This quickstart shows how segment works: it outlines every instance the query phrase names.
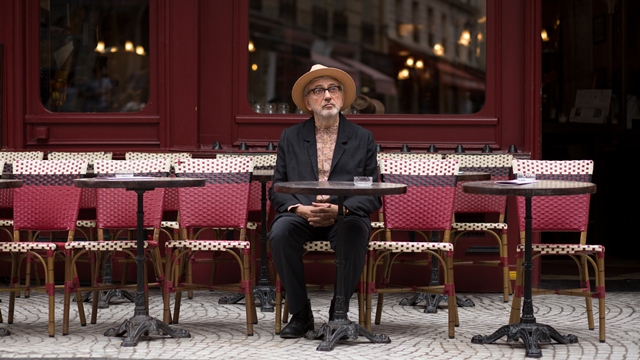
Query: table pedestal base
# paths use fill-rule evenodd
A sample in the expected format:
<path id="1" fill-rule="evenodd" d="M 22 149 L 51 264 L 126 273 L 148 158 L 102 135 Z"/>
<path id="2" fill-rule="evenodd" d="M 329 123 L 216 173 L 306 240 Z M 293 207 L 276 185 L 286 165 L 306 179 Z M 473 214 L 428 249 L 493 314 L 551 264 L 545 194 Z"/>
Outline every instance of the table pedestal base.
<path id="1" fill-rule="evenodd" d="M 267 285 L 256 285 L 253 289 L 254 298 L 260 303 L 261 311 L 264 312 L 274 312 L 275 292 L 275 286 Z"/>
<path id="2" fill-rule="evenodd" d="M 323 324 L 319 330 L 315 331 L 309 331 L 305 336 L 305 338 L 311 340 L 318 339 L 322 339 L 322 341 L 316 350 L 319 351 L 329 351 L 333 350 L 337 341 L 344 337 L 353 340 L 357 339 L 358 335 L 363 336 L 370 340 L 373 343 L 390 343 L 391 341 L 387 335 L 372 333 L 362 326 L 347 319 L 348 320 L 333 320 L 326 324 Z"/>
<path id="3" fill-rule="evenodd" d="M 447 302 L 448 298 L 446 295 L 438 294 L 420 293 L 411 298 L 405 298 L 400 301 L 399 305 L 404 306 L 415 306 L 423 300 L 427 302 L 426 307 L 423 313 L 437 313 L 438 307 L 441 301 Z M 458 307 L 474 307 L 475 303 L 470 299 L 462 299 L 456 296 L 456 302 Z"/>
<path id="4" fill-rule="evenodd" d="M 237 295 L 228 296 L 224 296 L 220 298 L 218 303 L 221 304 L 235 304 L 239 302 L 240 300 L 244 299 L 244 294 L 235 294 Z"/>
<path id="5" fill-rule="evenodd" d="M 119 289 L 113 289 L 105 292 L 100 292 L 100 295 L 98 307 L 100 309 L 104 309 L 109 308 L 110 301 L 114 298 L 123 299 L 127 299 L 132 302 L 134 302 L 134 296 L 129 292 L 125 290 Z"/>
<path id="6" fill-rule="evenodd" d="M 121 299 L 125 298 L 133 302 L 135 300 L 133 295 L 125 290 L 115 289 L 106 291 L 106 293 L 100 292 L 100 295 L 98 307 L 100 309 L 104 309 L 108 308 L 111 300 L 114 296 L 116 296 Z M 104 284 L 112 284 L 112 280 L 113 274 L 111 263 L 111 255 L 114 254 L 109 254 L 105 257 L 104 268 Z"/>
<path id="7" fill-rule="evenodd" d="M 128 347 L 138 346 L 137 345 L 140 336 L 149 334 L 162 335 L 167 335 L 173 338 L 190 338 L 191 336 L 189 332 L 185 330 L 181 330 L 173 329 L 163 322 L 148 315 L 136 315 L 126 321 L 117 328 L 110 328 L 103 334 L 106 336 L 115 336 L 122 337 L 126 332 L 127 336 L 123 340 L 121 346 Z"/>
<path id="8" fill-rule="evenodd" d="M 565 344 L 578 343 L 577 335 L 569 334 L 565 336 L 560 334 L 552 327 L 548 325 L 536 323 L 521 323 L 519 324 L 512 324 L 503 326 L 489 336 L 476 335 L 472 337 L 471 342 L 475 344 L 487 344 L 492 343 L 506 335 L 508 342 L 513 342 L 521 339 L 525 345 L 526 351 L 526 357 L 538 358 L 542 356 L 541 350 L 538 343 L 550 343 L 552 339 L 560 343 Z"/>

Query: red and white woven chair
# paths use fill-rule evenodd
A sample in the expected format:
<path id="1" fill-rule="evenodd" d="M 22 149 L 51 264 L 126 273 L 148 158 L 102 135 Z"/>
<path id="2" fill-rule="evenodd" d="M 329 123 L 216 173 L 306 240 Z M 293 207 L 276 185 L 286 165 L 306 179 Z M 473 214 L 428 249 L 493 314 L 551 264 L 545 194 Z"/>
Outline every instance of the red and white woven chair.
<path id="1" fill-rule="evenodd" d="M 247 335 L 253 335 L 253 323 L 258 322 L 251 283 L 250 262 L 251 245 L 246 236 L 250 187 L 250 177 L 251 157 L 240 157 L 225 159 L 182 159 L 177 163 L 175 171 L 177 177 L 195 177 L 208 179 L 204 188 L 179 188 L 179 204 L 181 239 L 168 241 L 166 245 L 166 273 L 172 275 L 164 288 L 164 323 L 178 323 L 182 291 L 195 290 L 220 290 L 244 294 L 245 300 Z M 211 281 L 205 283 L 199 279 L 186 277 L 187 264 L 198 259 L 202 255 L 213 255 L 213 264 L 210 259 L 204 263 L 211 266 Z M 238 283 L 217 283 L 215 277 L 216 265 L 221 261 L 229 261 L 238 267 L 240 280 Z M 175 292 L 175 300 L 173 318 L 170 313 L 170 292 Z M 192 267 L 199 267 L 204 264 L 193 262 Z M 229 234 L 234 235 L 230 240 Z"/>
<path id="2" fill-rule="evenodd" d="M 71 293 L 75 292 L 81 323 L 86 324 L 80 293 L 77 289 L 77 275 L 69 266 L 74 251 L 68 245 L 73 243 L 82 190 L 74 186 L 73 180 L 86 174 L 87 162 L 82 160 L 16 160 L 13 164 L 14 177 L 23 181 L 23 187 L 14 189 L 14 198 L 13 225 L 14 229 L 13 242 L 0 242 L 0 252 L 11 254 L 11 273 L 9 286 L 0 288 L 0 292 L 10 292 L 8 316 L 8 324 L 13 323 L 16 300 L 16 295 L 23 291 L 28 298 L 31 291 L 42 292 L 48 296 L 48 333 L 50 337 L 55 336 L 55 288 L 64 288 L 64 303 L 69 304 Z M 63 256 L 65 260 L 65 277 L 64 285 L 56 285 L 54 262 L 56 256 Z M 35 267 L 41 267 L 44 278 L 44 286 L 32 285 L 31 280 L 31 270 Z M 68 323 L 63 323 L 63 335 L 69 334 Z M 58 241 L 57 235 L 65 232 L 64 240 Z M 48 242 L 38 239 L 48 235 Z M 19 280 L 24 277 L 24 284 Z M 25 273 L 20 272 L 24 267 Z"/>
<path id="3" fill-rule="evenodd" d="M 384 223 L 386 228 L 374 231 L 371 236 L 367 265 L 366 328 L 371 329 L 372 298 L 378 293 L 378 301 L 375 324 L 380 324 L 383 304 L 383 293 L 396 293 L 421 292 L 448 296 L 448 336 L 453 339 L 455 335 L 454 327 L 459 325 L 455 293 L 453 266 L 453 246 L 450 241 L 454 202 L 456 191 L 456 174 L 458 170 L 458 163 L 456 159 L 444 160 L 401 160 L 383 159 L 380 163 L 381 176 L 384 182 L 408 184 L 406 195 L 383 196 Z M 391 277 L 392 265 L 397 264 L 404 254 L 425 254 L 423 264 L 425 276 L 424 282 L 429 283 L 432 261 L 438 261 L 440 273 L 443 277 L 443 284 L 435 285 L 393 284 Z M 436 231 L 442 232 L 441 241 L 436 242 L 424 241 L 407 241 L 404 237 L 408 231 L 423 234 Z M 386 232 L 386 240 L 374 240 L 379 232 Z M 376 271 L 383 265 L 383 273 L 379 276 Z M 411 258 L 411 265 L 418 264 Z"/>
<path id="4" fill-rule="evenodd" d="M 579 281 L 578 288 L 566 289 L 548 289 L 534 288 L 531 295 L 552 294 L 584 297 L 589 330 L 595 329 L 592 306 L 592 299 L 598 299 L 599 325 L 599 342 L 605 342 L 605 279 L 604 246 L 595 244 L 587 244 L 587 236 L 590 202 L 590 194 L 583 195 L 535 197 L 531 198 L 532 232 L 571 232 L 575 234 L 576 242 L 563 244 L 551 243 L 532 243 L 532 259 L 542 256 L 567 256 L 573 260 L 577 266 Z M 537 180 L 565 180 L 591 182 L 594 164 L 592 160 L 527 160 L 513 159 L 513 174 L 535 174 Z M 520 318 L 521 299 L 524 295 L 524 268 L 523 270 L 525 227 L 525 198 L 517 197 L 518 219 L 521 243 L 517 247 L 517 274 L 510 319 L 510 323 L 518 323 Z M 595 289 L 591 283 L 592 275 L 595 282 Z"/>
<path id="5" fill-rule="evenodd" d="M 469 243 L 464 235 L 480 232 L 481 236 L 488 235 L 490 240 L 498 250 L 497 258 L 493 255 L 486 255 L 476 260 L 454 260 L 454 265 L 475 266 L 490 266 L 500 268 L 500 277 L 503 291 L 503 301 L 508 303 L 512 288 L 509 273 L 507 234 L 508 227 L 506 222 L 507 196 L 495 196 L 471 194 L 462 192 L 462 185 L 465 181 L 458 181 L 454 209 L 454 221 L 452 225 L 452 242 L 458 253 L 462 252 L 462 246 Z M 508 180 L 511 172 L 513 158 L 513 154 L 446 154 L 445 159 L 458 159 L 460 172 L 482 172 L 491 174 L 491 180 Z M 486 242 L 482 242 L 480 246 L 486 246 Z M 472 220 L 464 219 L 470 215 Z"/>
<path id="6" fill-rule="evenodd" d="M 256 255 L 256 250 L 262 248 L 258 246 L 259 234 L 262 230 L 261 217 L 262 205 L 261 201 L 262 195 L 262 184 L 255 180 L 251 182 L 249 205 L 249 220 L 247 226 L 249 231 L 248 236 L 252 244 L 251 267 L 252 265 L 251 274 L 257 274 Z M 246 154 L 217 154 L 215 158 L 222 159 L 226 158 L 249 157 L 252 159 L 251 168 L 251 173 L 255 170 L 274 170 L 277 158 L 277 154 Z M 267 194 L 266 218 L 269 219 L 270 202 Z M 266 183 L 266 189 L 270 188 L 272 181 Z M 266 227 L 268 224 L 264 224 Z"/>
<path id="7" fill-rule="evenodd" d="M 85 253 L 91 254 L 95 260 L 91 270 L 92 278 L 91 287 L 81 289 L 93 292 L 91 321 L 92 325 L 96 322 L 101 291 L 128 289 L 135 290 L 138 284 L 126 284 L 126 264 L 135 262 L 137 246 L 137 239 L 130 239 L 130 234 L 134 234 L 137 226 L 137 193 L 121 188 L 109 189 L 104 187 L 96 190 L 97 241 L 77 241 L 70 245 L 77 249 L 76 260 L 81 255 Z M 156 282 L 146 283 L 144 287 L 146 295 L 147 307 L 149 302 L 148 293 L 149 286 L 162 287 L 164 279 L 164 270 L 158 243 L 165 193 L 165 188 L 144 192 L 144 225 L 151 233 L 151 240 L 144 240 L 145 256 L 153 266 Z M 94 164 L 94 172 L 96 177 L 113 177 L 120 170 L 132 170 L 136 176 L 147 176 L 166 177 L 170 170 L 170 160 L 161 158 L 147 160 L 96 160 Z M 122 283 L 115 283 L 104 279 L 104 269 L 105 261 L 109 261 L 109 265 L 117 262 L 125 264 Z M 110 230 L 111 240 L 105 240 L 105 230 Z M 148 279 L 145 266 L 145 282 Z M 123 232 L 127 236 L 120 236 Z"/>
<path id="8" fill-rule="evenodd" d="M 8 175 L 12 174 L 13 162 L 17 160 L 42 160 L 44 157 L 44 152 L 40 151 L 0 151 L 0 160 L 2 163 L 2 167 L 3 175 Z M 11 221 L 13 205 L 13 189 L 0 189 L 0 211 L 6 214 L 0 221 L 0 228 L 11 237 L 13 236 L 13 221 Z"/>
<path id="9" fill-rule="evenodd" d="M 178 192 L 176 188 L 168 188 L 165 190 L 164 209 L 163 220 L 161 224 L 161 231 L 170 239 L 176 239 L 178 235 L 179 225 L 178 220 L 179 214 L 177 214 L 178 206 Z M 179 159 L 183 159 L 192 158 L 192 154 L 187 152 L 164 153 L 154 152 L 125 152 L 125 160 L 135 160 L 168 159 L 171 161 L 171 171 L 169 176 L 174 176 L 175 164 Z"/>
<path id="10" fill-rule="evenodd" d="M 443 158 L 443 155 L 438 153 L 416 153 L 394 152 L 378 152 L 377 157 L 378 165 L 384 159 L 409 160 L 438 160 Z M 379 229 L 384 228 L 384 215 L 381 208 L 378 212 L 377 221 L 371 221 L 372 229 Z"/>
<path id="11" fill-rule="evenodd" d="M 82 191 L 82 198 L 80 208 L 80 218 L 77 223 L 77 231 L 82 232 L 87 240 L 93 240 L 96 227 L 95 215 L 96 199 L 96 189 L 84 188 Z M 83 159 L 88 161 L 88 172 L 93 172 L 93 165 L 96 160 L 112 160 L 113 152 L 49 152 L 47 156 L 47 160 L 66 160 Z M 92 217 L 83 216 L 83 212 L 87 211 L 90 214 L 86 214 Z"/>

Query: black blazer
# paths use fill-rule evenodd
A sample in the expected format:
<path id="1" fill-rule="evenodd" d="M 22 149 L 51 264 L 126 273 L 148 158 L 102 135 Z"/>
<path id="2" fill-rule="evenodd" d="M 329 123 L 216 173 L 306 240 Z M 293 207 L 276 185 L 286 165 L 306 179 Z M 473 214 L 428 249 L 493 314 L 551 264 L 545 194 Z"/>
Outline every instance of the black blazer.
<path id="1" fill-rule="evenodd" d="M 343 114 L 340 114 L 338 133 L 328 180 L 333 181 L 353 181 L 353 176 L 371 176 L 374 181 L 378 181 L 377 155 L 375 141 L 371 132 L 356 124 L 347 121 Z M 274 174 L 273 183 L 292 181 L 318 181 L 317 145 L 316 144 L 314 119 L 312 118 L 284 130 L 281 135 L 277 147 L 277 159 Z M 374 212 L 381 207 L 381 200 L 379 196 L 345 196 L 344 205 L 355 215 L 368 218 Z M 304 195 L 275 193 L 272 186 L 269 190 L 269 198 L 277 213 L 276 220 L 281 213 L 287 212 L 288 207 L 298 204 L 309 205 L 316 200 L 316 195 Z M 330 200 L 332 204 L 337 204 L 337 196 L 332 196 Z"/>

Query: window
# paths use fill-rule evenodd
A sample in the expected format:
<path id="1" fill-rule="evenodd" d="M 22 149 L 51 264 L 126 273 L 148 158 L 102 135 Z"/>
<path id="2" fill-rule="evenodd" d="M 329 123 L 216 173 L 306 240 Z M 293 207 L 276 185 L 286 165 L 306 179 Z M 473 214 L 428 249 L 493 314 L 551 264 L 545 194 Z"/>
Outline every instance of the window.
<path id="1" fill-rule="evenodd" d="M 149 99 L 149 0 L 130 0 L 125 2 L 118 0 L 87 1 L 49 0 L 41 1 L 40 28 L 40 99 L 45 108 L 53 112 L 133 112 L 142 110 Z"/>
<path id="2" fill-rule="evenodd" d="M 455 2 L 434 0 L 359 1 L 336 0 L 329 2 L 314 0 L 300 0 L 286 3 L 296 7 L 292 12 L 298 14 L 293 21 L 284 23 L 269 13 L 252 6 L 249 15 L 249 34 L 248 101 L 254 110 L 260 113 L 297 112 L 290 94 L 294 81 L 316 63 L 339 68 L 350 74 L 356 83 L 358 95 L 381 102 L 386 114 L 471 114 L 480 111 L 485 104 L 486 86 L 486 46 L 480 39 L 486 39 L 486 0 L 478 0 L 463 6 L 457 6 Z M 356 113 L 369 111 L 370 107 L 360 108 L 353 107 L 350 111 Z M 458 45 L 459 40 L 467 43 Z"/>

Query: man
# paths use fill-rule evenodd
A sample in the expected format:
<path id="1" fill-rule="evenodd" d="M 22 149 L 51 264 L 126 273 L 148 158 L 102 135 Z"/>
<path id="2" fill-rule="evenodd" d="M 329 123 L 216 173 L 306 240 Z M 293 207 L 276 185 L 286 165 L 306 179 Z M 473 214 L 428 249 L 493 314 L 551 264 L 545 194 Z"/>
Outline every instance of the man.
<path id="1" fill-rule="evenodd" d="M 378 177 L 376 148 L 372 133 L 358 125 L 349 122 L 341 112 L 349 108 L 355 97 L 355 84 L 352 78 L 342 70 L 317 64 L 298 79 L 292 88 L 292 97 L 297 107 L 313 115 L 308 120 L 284 130 L 281 135 L 277 148 L 277 159 L 273 183 L 292 181 L 353 181 L 354 176 L 371 176 L 376 182 Z M 279 334 L 283 338 L 298 338 L 314 328 L 314 319 L 307 293 L 302 255 L 304 242 L 328 239 L 335 250 L 337 235 L 337 197 L 324 195 L 300 195 L 277 193 L 271 188 L 269 192 L 270 200 L 277 213 L 271 226 L 269 236 L 272 258 L 285 290 L 292 318 Z M 379 196 L 354 196 L 344 198 L 344 239 L 345 265 L 344 294 L 347 305 L 354 292 L 364 267 L 370 230 L 370 215 L 382 206 Z M 328 314 L 331 320 L 333 316 L 334 300 Z"/>

